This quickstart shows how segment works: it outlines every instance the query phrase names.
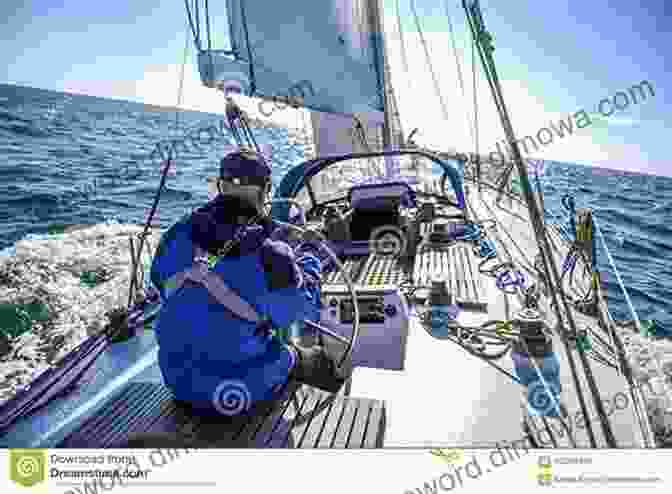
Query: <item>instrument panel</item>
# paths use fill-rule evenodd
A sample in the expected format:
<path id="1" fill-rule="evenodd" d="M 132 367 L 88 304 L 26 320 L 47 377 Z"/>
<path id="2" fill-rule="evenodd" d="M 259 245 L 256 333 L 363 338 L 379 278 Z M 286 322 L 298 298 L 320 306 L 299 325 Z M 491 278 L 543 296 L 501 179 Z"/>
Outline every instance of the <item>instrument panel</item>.
<path id="1" fill-rule="evenodd" d="M 410 320 L 408 304 L 405 297 L 397 287 L 388 285 L 372 288 L 355 287 L 357 295 L 360 321 L 358 338 L 353 349 L 353 365 L 357 366 L 393 370 L 403 370 L 406 350 L 406 343 Z M 345 285 L 324 285 L 322 289 L 323 307 L 321 311 L 320 323 L 336 333 L 348 339 L 352 337 L 354 317 L 354 304 L 350 293 Z"/>

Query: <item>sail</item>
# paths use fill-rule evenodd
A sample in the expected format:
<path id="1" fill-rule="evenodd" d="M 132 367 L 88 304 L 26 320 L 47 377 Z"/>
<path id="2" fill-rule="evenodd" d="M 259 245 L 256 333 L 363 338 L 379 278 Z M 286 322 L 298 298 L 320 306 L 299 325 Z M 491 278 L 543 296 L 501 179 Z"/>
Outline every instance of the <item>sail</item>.
<path id="1" fill-rule="evenodd" d="M 372 28 L 377 22 L 377 3 L 352 0 L 330 0 L 316 1 L 292 0 L 281 2 L 270 2 L 266 0 L 226 0 L 231 50 L 205 49 L 199 35 L 196 41 L 199 52 L 198 62 L 202 83 L 209 87 L 237 88 L 245 94 L 294 102 L 299 106 L 323 112 L 347 114 L 382 112 L 384 107 L 383 78 L 384 55 L 380 29 Z M 188 10 L 193 25 L 198 25 L 198 18 Z"/>
<path id="2" fill-rule="evenodd" d="M 311 117 L 315 149 L 318 156 L 334 156 L 374 152 L 386 149 L 398 149 L 404 145 L 403 133 L 396 100 L 392 85 L 392 80 L 386 50 L 386 45 L 383 38 L 382 48 L 384 55 L 383 76 L 384 96 L 384 113 L 382 117 L 377 114 L 361 114 L 349 116 L 316 112 L 312 112 Z M 412 184 L 413 179 L 402 174 L 396 156 L 386 156 L 382 167 L 368 159 L 354 160 L 361 162 L 357 168 L 363 173 L 360 179 L 355 180 L 351 185 L 404 180 Z M 329 187 L 317 180 L 313 184 L 314 188 Z"/>

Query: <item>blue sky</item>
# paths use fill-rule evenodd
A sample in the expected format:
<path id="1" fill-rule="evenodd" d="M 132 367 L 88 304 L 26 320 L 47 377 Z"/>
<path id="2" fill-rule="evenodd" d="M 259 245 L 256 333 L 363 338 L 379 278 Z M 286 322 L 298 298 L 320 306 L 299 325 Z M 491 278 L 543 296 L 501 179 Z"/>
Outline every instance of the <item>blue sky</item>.
<path id="1" fill-rule="evenodd" d="M 648 79 L 656 94 L 628 107 L 580 131 L 539 148 L 530 156 L 672 176 L 667 144 L 672 127 L 669 64 L 664 55 L 671 45 L 672 8 L 662 0 L 650 0 L 643 6 L 633 2 L 571 0 L 551 2 L 519 0 L 482 0 L 485 21 L 495 40 L 495 60 L 517 136 L 536 135 L 539 130 L 582 109 L 595 113 L 599 102 Z M 6 19 L 0 31 L 0 82 L 165 105 L 176 104 L 179 74 L 185 46 L 185 14 L 182 0 L 151 0 L 96 3 L 82 0 L 6 0 L 0 3 L 0 19 Z M 449 122 L 443 120 L 410 12 L 410 0 L 400 0 L 404 35 L 410 62 L 410 78 L 402 71 L 395 15 L 395 0 L 384 0 L 390 57 L 404 125 L 408 131 L 420 126 L 419 142 L 443 148 L 453 147 L 469 151 L 474 150 L 467 117 L 472 111 L 470 51 L 467 47 L 464 14 L 459 0 L 447 0 L 457 34 L 457 43 L 468 88 L 464 97 L 459 89 L 445 14 L 445 0 L 415 0 L 449 113 Z M 184 107 L 214 112 L 223 111 L 222 96 L 200 86 L 191 43 L 184 87 Z M 480 152 L 493 152 L 503 135 L 482 74 L 478 80 Z M 225 39 L 224 0 L 211 3 L 218 21 L 218 40 Z M 281 121 L 297 118 L 289 109 L 278 117 Z"/>

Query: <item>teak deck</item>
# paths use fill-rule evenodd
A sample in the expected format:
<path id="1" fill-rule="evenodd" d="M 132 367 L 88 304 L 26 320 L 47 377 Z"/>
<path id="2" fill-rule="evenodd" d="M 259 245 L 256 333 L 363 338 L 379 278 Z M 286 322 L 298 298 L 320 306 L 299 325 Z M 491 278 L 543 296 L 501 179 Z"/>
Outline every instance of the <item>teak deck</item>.
<path id="1" fill-rule="evenodd" d="M 385 405 L 383 401 L 329 394 L 305 385 L 293 390 L 290 399 L 259 407 L 255 412 L 233 417 L 219 417 L 207 420 L 189 415 L 176 405 L 168 389 L 156 383 L 141 382 L 130 384 L 108 402 L 109 403 L 57 446 L 62 448 L 185 447 L 245 448 L 379 448 L 383 446 L 386 416 Z"/>

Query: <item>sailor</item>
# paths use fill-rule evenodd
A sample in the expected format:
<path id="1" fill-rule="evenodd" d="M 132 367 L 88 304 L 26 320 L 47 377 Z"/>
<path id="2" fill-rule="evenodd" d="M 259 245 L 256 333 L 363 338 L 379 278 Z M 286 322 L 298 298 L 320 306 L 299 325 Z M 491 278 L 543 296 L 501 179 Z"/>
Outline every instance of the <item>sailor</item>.
<path id="1" fill-rule="evenodd" d="M 177 401 L 199 415 L 235 415 L 249 411 L 259 402 L 277 400 L 290 378 L 330 392 L 338 392 L 345 380 L 337 366 L 335 354 L 321 346 L 307 347 L 281 340 L 271 331 L 290 327 L 296 321 L 319 320 L 320 298 L 320 278 L 324 263 L 320 258 L 320 250 L 314 241 L 304 243 L 295 252 L 287 243 L 271 238 L 277 226 L 262 215 L 264 202 L 270 192 L 271 170 L 262 156 L 244 149 L 228 155 L 221 161 L 217 185 L 218 195 L 206 205 L 187 215 L 164 234 L 151 268 L 151 280 L 160 291 L 163 303 L 155 329 L 159 347 L 159 364 L 165 382 Z"/>

